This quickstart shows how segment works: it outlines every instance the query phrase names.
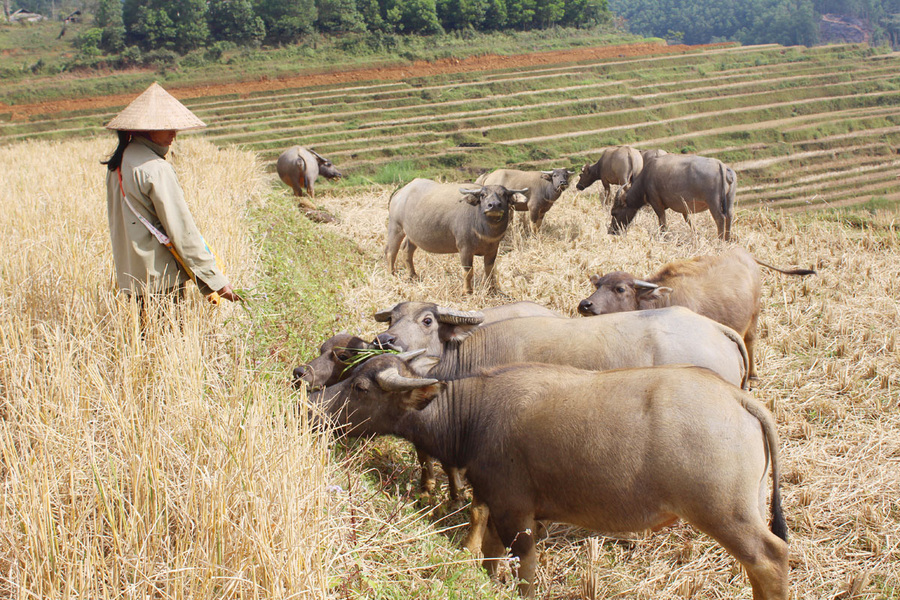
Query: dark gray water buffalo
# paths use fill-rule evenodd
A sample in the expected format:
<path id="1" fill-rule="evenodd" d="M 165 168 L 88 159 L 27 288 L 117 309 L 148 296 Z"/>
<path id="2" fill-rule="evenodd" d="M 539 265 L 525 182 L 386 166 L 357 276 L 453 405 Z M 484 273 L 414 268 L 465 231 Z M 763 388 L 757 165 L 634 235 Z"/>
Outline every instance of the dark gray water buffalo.
<path id="1" fill-rule="evenodd" d="M 773 417 L 759 402 L 706 369 L 682 366 L 628 369 L 599 373 L 558 366 L 531 364 L 510 365 L 451 382 L 419 377 L 404 360 L 386 354 L 367 361 L 347 380 L 317 400 L 336 425 L 347 430 L 401 436 L 425 452 L 466 471 L 475 498 L 486 505 L 491 518 L 481 546 L 488 570 L 493 574 L 508 548 L 518 559 L 519 592 L 533 597 L 536 559 L 534 532 L 538 520 L 560 521 L 603 532 L 626 532 L 661 528 L 682 518 L 713 538 L 741 563 L 748 575 L 755 600 L 787 600 L 789 595 L 787 529 L 781 507 L 779 443 Z M 771 526 L 766 525 L 767 470 L 772 476 Z"/>
<path id="2" fill-rule="evenodd" d="M 510 169 L 500 169 L 488 174 L 484 174 L 477 179 L 476 183 L 486 185 L 501 185 L 507 188 L 525 188 L 529 191 L 524 194 L 527 198 L 527 205 L 516 204 L 516 210 L 527 211 L 531 224 L 532 232 L 537 233 L 541 226 L 545 215 L 553 206 L 555 202 L 569 185 L 569 176 L 575 172 L 562 168 L 558 168 L 548 171 L 525 171 Z"/>
<path id="3" fill-rule="evenodd" d="M 390 272 L 394 274 L 396 258 L 402 242 L 406 239 L 406 265 L 411 277 L 416 277 L 412 256 L 417 248 L 433 253 L 459 253 L 464 272 L 465 292 L 473 292 L 473 262 L 476 255 L 484 256 L 485 281 L 491 289 L 498 289 L 493 271 L 500 243 L 506 232 L 510 218 L 510 209 L 516 194 L 525 194 L 528 189 L 510 189 L 497 185 L 480 186 L 471 184 L 442 184 L 427 179 L 417 178 L 394 193 L 389 201 L 389 219 L 385 255 Z"/>
<path id="4" fill-rule="evenodd" d="M 315 198 L 315 182 L 319 174 L 329 179 L 340 178 L 342 175 L 331 162 L 314 151 L 300 146 L 294 146 L 281 154 L 277 160 L 276 169 L 281 180 L 293 190 L 294 195 L 298 197 L 301 206 L 312 210 L 316 208 L 311 202 L 303 197 L 303 189 L 311 198 Z"/>
<path id="5" fill-rule="evenodd" d="M 374 317 L 377 322 L 388 323 L 388 332 L 396 332 L 382 339 L 387 343 L 396 344 L 397 339 L 402 339 L 403 348 L 411 350 L 426 349 L 429 356 L 438 356 L 442 352 L 443 344 L 446 340 L 443 336 L 455 326 L 462 325 L 467 329 L 471 326 L 484 325 L 513 318 L 542 316 L 547 317 L 563 318 L 560 314 L 534 302 L 521 301 L 515 303 L 485 308 L 478 311 L 461 311 L 440 306 L 434 303 L 424 302 L 402 302 L 388 309 L 381 310 L 375 313 Z M 377 346 L 379 337 L 372 343 Z"/>
<path id="6" fill-rule="evenodd" d="M 576 188 L 580 190 L 584 190 L 596 181 L 600 179 L 605 191 L 605 198 L 610 198 L 610 185 L 615 184 L 627 189 L 631 186 L 633 181 L 641 172 L 643 168 L 643 158 L 641 152 L 628 146 L 620 146 L 605 149 L 596 163 L 592 165 L 584 164 Z"/>
<path id="7" fill-rule="evenodd" d="M 352 334 L 341 332 L 325 341 L 320 348 L 320 355 L 308 363 L 297 367 L 293 371 L 293 382 L 296 388 L 303 382 L 311 389 L 333 385 L 349 373 L 349 369 L 359 352 L 375 348 L 373 345 Z"/>
<path id="8" fill-rule="evenodd" d="M 661 229 L 666 230 L 665 209 L 671 209 L 682 214 L 690 225 L 689 214 L 709 210 L 716 224 L 719 237 L 725 240 L 730 239 L 731 224 L 733 219 L 737 179 L 734 171 L 717 159 L 691 155 L 667 154 L 650 160 L 624 196 L 617 196 L 611 211 L 613 217 L 608 233 L 613 234 L 624 232 L 642 206 L 649 205 L 657 215 Z"/>
<path id="9" fill-rule="evenodd" d="M 794 275 L 815 275 L 813 270 L 801 269 L 785 270 L 760 262 L 742 248 L 735 248 L 720 256 L 706 256 L 668 263 L 657 273 L 645 279 L 637 279 L 629 273 L 618 271 L 602 276 L 594 275 L 589 279 L 595 287 L 594 293 L 579 303 L 577 312 L 587 316 L 637 310 L 654 309 L 675 305 L 686 307 L 733 329 L 742 335 L 748 352 L 750 379 L 756 378 L 755 353 L 756 330 L 760 307 L 760 274 L 758 264 L 785 274 Z"/>
<path id="10" fill-rule="evenodd" d="M 743 341 L 737 332 L 683 307 L 672 307 L 653 311 L 626 312 L 587 319 L 572 319 L 545 317 L 531 317 L 508 319 L 480 327 L 482 316 L 462 313 L 448 322 L 440 322 L 425 337 L 419 324 L 402 319 L 377 336 L 374 343 L 383 347 L 404 351 L 426 349 L 426 355 L 440 357 L 440 361 L 428 375 L 440 378 L 456 378 L 472 374 L 481 368 L 524 362 L 537 362 L 570 366 L 591 370 L 600 370 L 673 364 L 691 364 L 711 369 L 736 386 L 745 387 L 748 370 L 748 355 Z"/>

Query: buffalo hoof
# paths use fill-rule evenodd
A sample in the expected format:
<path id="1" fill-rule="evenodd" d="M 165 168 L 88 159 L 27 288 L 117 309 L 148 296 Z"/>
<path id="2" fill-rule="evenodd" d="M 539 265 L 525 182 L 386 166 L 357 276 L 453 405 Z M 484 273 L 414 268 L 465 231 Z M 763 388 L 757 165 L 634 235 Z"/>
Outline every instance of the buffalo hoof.
<path id="1" fill-rule="evenodd" d="M 336 217 L 326 211 L 320 210 L 305 210 L 304 213 L 307 218 L 314 222 L 319 223 L 331 223 L 336 221 Z"/>

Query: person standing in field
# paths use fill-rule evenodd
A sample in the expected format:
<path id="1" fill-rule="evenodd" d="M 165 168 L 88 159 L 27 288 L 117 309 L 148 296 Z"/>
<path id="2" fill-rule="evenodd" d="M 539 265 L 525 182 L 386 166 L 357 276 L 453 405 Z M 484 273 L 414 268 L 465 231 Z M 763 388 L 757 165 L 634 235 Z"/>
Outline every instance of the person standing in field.
<path id="1" fill-rule="evenodd" d="M 197 228 L 172 165 L 166 161 L 166 155 L 178 132 L 206 127 L 205 123 L 155 82 L 116 116 L 106 127 L 118 133 L 118 145 L 108 160 L 102 162 L 108 169 L 106 180 L 109 227 L 118 286 L 125 293 L 136 298 L 142 309 L 148 296 L 177 300 L 182 298 L 185 284 L 190 278 L 210 301 L 218 303 L 220 297 L 230 301 L 241 300 L 217 264 L 216 259 Z"/>

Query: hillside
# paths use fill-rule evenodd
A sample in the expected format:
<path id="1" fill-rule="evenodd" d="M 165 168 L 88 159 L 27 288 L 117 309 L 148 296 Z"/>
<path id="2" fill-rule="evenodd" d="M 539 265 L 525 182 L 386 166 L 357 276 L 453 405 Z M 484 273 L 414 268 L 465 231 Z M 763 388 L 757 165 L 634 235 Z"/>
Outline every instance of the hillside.
<path id="1" fill-rule="evenodd" d="M 297 143 L 312 146 L 335 162 L 349 176 L 344 186 L 366 185 L 367 181 L 390 183 L 422 174 L 472 180 L 479 172 L 507 165 L 543 168 L 566 166 L 577 170 L 606 146 L 620 143 L 714 156 L 733 166 L 739 175 L 738 201 L 742 204 L 779 206 L 790 210 L 850 204 L 894 204 L 900 197 L 893 176 L 898 166 L 900 86 L 897 53 L 881 54 L 865 46 L 840 45 L 813 48 L 773 46 L 700 48 L 650 45 L 631 45 L 501 57 L 476 57 L 369 70 L 353 70 L 242 84 L 174 89 L 210 127 L 202 135 L 217 144 L 254 150 L 270 165 L 284 148 Z M 0 142 L 21 139 L 49 139 L 103 132 L 102 126 L 130 96 L 6 107 L 10 114 L 0 126 Z"/>

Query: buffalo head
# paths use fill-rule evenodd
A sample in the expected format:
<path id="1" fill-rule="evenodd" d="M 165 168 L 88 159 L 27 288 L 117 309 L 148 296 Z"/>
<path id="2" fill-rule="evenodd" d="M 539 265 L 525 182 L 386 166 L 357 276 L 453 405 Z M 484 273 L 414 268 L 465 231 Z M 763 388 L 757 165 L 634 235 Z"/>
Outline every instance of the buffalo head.
<path id="1" fill-rule="evenodd" d="M 378 335 L 373 342 L 376 346 L 401 351 L 411 351 L 425 349 L 428 356 L 441 356 L 444 342 L 452 340 L 462 340 L 485 320 L 484 313 L 478 312 L 460 311 L 439 306 L 433 303 L 415 302 L 402 302 L 389 309 L 378 311 L 374 316 L 376 321 L 389 323 L 389 329 Z"/>
<path id="2" fill-rule="evenodd" d="M 319 171 L 319 174 L 329 179 L 340 179 L 342 175 L 334 166 L 331 161 L 323 157 L 310 148 L 309 151 L 316 157 Z"/>
<path id="3" fill-rule="evenodd" d="M 302 382 L 312 389 L 333 385 L 342 379 L 360 351 L 373 348 L 373 346 L 360 338 L 345 332 L 341 332 L 325 341 L 320 348 L 320 355 L 308 363 L 297 367 L 293 371 L 293 385 L 298 388 Z"/>
<path id="4" fill-rule="evenodd" d="M 311 422 L 317 425 L 330 424 L 346 435 L 357 436 L 387 435 L 396 433 L 396 424 L 408 410 L 421 410 L 443 389 L 444 384 L 435 379 L 419 377 L 409 363 L 424 351 L 400 354 L 384 354 L 373 357 L 361 365 L 345 380 L 336 385 L 309 395 L 309 414 Z"/>
<path id="5" fill-rule="evenodd" d="M 541 171 L 541 178 L 551 182 L 555 193 L 560 194 L 569 186 L 569 177 L 575 172 L 562 168 L 559 168 L 547 171 Z"/>
<path id="6" fill-rule="evenodd" d="M 630 273 L 618 271 L 603 276 L 593 274 L 590 279 L 596 290 L 587 298 L 580 302 L 577 309 L 580 314 L 589 316 L 642 309 L 642 304 L 669 294 L 673 290 L 646 281 L 635 279 Z"/>
<path id="7" fill-rule="evenodd" d="M 508 189 L 499 185 L 488 185 L 477 188 L 460 188 L 459 192 L 464 195 L 459 201 L 465 201 L 474 206 L 480 206 L 483 215 L 490 221 L 496 222 L 508 218 L 510 207 L 516 203 L 514 196 L 518 194 L 526 194 L 528 187 L 520 190 Z"/>

